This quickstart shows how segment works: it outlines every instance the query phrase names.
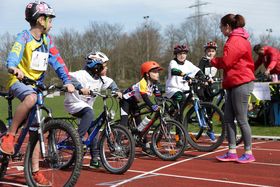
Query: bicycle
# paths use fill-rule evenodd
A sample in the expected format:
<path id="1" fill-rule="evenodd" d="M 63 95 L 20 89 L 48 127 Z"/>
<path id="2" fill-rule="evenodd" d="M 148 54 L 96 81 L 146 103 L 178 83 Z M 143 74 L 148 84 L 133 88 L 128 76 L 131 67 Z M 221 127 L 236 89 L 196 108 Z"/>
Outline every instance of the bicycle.
<path id="1" fill-rule="evenodd" d="M 135 154 L 135 144 L 132 136 L 130 132 L 125 128 L 121 126 L 115 124 L 113 120 L 115 115 L 113 108 L 113 99 L 118 95 L 114 92 L 111 94 L 102 94 L 91 90 L 90 95 L 94 97 L 98 96 L 102 98 L 103 102 L 103 110 L 99 116 L 92 122 L 90 128 L 91 132 L 86 139 L 82 141 L 84 149 L 84 156 L 90 148 L 94 139 L 98 134 L 103 126 L 103 129 L 100 136 L 98 142 L 101 162 L 105 169 L 111 173 L 116 174 L 122 174 L 128 170 L 131 166 L 134 160 Z M 67 142 L 61 141 L 55 145 L 59 148 L 57 149 L 70 150 L 75 148 L 71 144 L 67 144 Z M 63 167 L 67 168 L 72 165 L 73 156 L 69 160 Z M 58 118 L 71 121 L 73 126 L 77 127 L 77 123 L 71 118 Z M 111 99 L 112 105 L 109 109 L 106 103 L 107 99 Z"/>
<path id="2" fill-rule="evenodd" d="M 193 78 L 188 81 L 190 89 L 183 92 L 188 95 L 186 99 L 181 106 L 177 103 L 171 100 L 170 105 L 169 115 L 174 117 L 177 120 L 182 122 L 186 130 L 186 134 L 188 142 L 191 146 L 199 151 L 209 152 L 214 150 L 220 146 L 223 142 L 225 137 L 225 127 L 223 123 L 224 114 L 219 107 L 210 102 L 204 102 L 200 100 L 196 94 L 199 88 L 205 84 L 203 81 Z"/>
<path id="3" fill-rule="evenodd" d="M 82 147 L 79 138 L 79 136 L 75 129 L 63 121 L 59 120 L 53 120 L 51 110 L 45 107 L 44 102 L 43 91 L 47 90 L 46 86 L 26 77 L 21 80 L 24 84 L 33 85 L 37 95 L 37 103 L 34 105 L 26 119 L 27 123 L 23 122 L 20 127 L 23 125 L 15 146 L 15 153 L 11 156 L 4 154 L 0 152 L 0 162 L 1 164 L 0 169 L 1 173 L 0 178 L 3 178 L 6 173 L 10 159 L 14 159 L 16 158 L 22 160 L 23 156 L 19 151 L 27 135 L 29 131 L 29 141 L 24 159 L 24 172 L 28 186 L 37 186 L 32 174 L 32 165 L 39 163 L 39 169 L 44 175 L 51 182 L 53 186 L 74 186 L 76 183 L 80 174 L 80 169 L 82 165 Z M 68 155 L 65 153 L 60 151 L 55 147 L 53 142 L 57 141 L 60 137 L 67 135 L 69 139 L 75 146 L 75 151 L 68 154 L 75 154 L 76 159 L 74 160 L 75 164 L 69 172 L 63 172 L 61 167 L 64 163 Z M 12 120 L 12 103 L 13 97 L 8 93 L 1 93 L 1 95 L 8 100 L 8 125 L 10 125 Z M 0 137 L 1 139 L 7 132 L 6 124 L 1 120 L 1 129 L 2 129 Z M 43 117 L 42 113 L 43 111 L 47 113 L 47 117 Z M 39 150 L 39 153 L 35 152 Z"/>
<path id="4" fill-rule="evenodd" d="M 160 110 L 155 112 L 150 109 L 145 103 L 139 105 L 139 112 L 129 114 L 128 123 L 128 128 L 131 132 L 135 140 L 136 146 L 140 147 L 145 150 L 147 143 L 151 146 L 151 151 L 158 157 L 163 160 L 168 160 L 166 161 L 174 160 L 178 159 L 184 152 L 187 141 L 186 134 L 185 130 L 182 125 L 178 122 L 169 118 L 166 114 L 167 106 L 167 99 L 162 97 L 156 99 L 156 103 L 160 106 Z M 140 132 L 137 128 L 139 124 L 139 119 L 148 115 L 152 117 L 148 124 Z M 151 139 L 151 143 L 148 143 L 148 139 Z M 151 138 L 150 136 L 150 132 L 152 132 Z M 119 121 L 116 122 L 119 123 Z M 158 124 L 155 123 L 158 122 Z"/>

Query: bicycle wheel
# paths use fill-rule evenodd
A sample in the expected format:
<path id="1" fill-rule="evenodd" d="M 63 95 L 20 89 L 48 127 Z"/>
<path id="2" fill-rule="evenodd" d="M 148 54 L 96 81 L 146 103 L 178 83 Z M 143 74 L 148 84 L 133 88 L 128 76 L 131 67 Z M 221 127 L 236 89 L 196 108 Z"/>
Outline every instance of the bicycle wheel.
<path id="1" fill-rule="evenodd" d="M 169 119 L 162 122 L 165 124 L 158 125 L 158 126 L 154 131 L 152 137 L 152 148 L 154 152 L 157 156 L 163 160 L 175 160 L 179 158 L 184 152 L 186 144 L 186 134 L 185 130 L 180 123 L 179 123 L 174 120 Z"/>
<path id="2" fill-rule="evenodd" d="M 197 114 L 194 109 L 194 107 L 191 107 L 185 116 L 184 121 L 183 123 L 186 128 L 187 134 L 186 133 L 187 139 L 188 141 L 191 146 L 199 151 L 209 152 L 214 150 L 220 146 L 222 144 L 225 137 L 225 127 L 223 123 L 223 113 L 218 107 L 211 103 L 207 102 L 201 102 L 200 105 L 200 115 L 204 115 L 199 118 L 204 118 L 206 123 L 206 126 L 202 126 L 199 122 Z"/>
<path id="3" fill-rule="evenodd" d="M 0 135 L 8 130 L 7 129 L 7 128 L 5 124 L 1 119 L 0 122 Z"/>
<path id="4" fill-rule="evenodd" d="M 30 132 L 30 139 L 25 158 L 24 163 L 24 171 L 26 179 L 28 186 L 37 186 L 32 174 L 32 170 L 38 170 L 51 182 L 52 186 L 74 186 L 76 183 L 80 174 L 80 170 L 82 165 L 82 148 L 79 136 L 76 130 L 70 125 L 60 120 L 49 120 L 44 126 L 43 132 L 44 140 L 44 146 L 40 149 L 38 136 L 38 132 Z M 75 160 L 72 168 L 63 171 L 62 167 L 65 163 L 69 162 L 69 158 L 72 158 L 72 155 L 74 155 Z M 62 145 L 61 142 L 68 142 L 64 140 L 68 140 L 70 146 L 66 149 L 61 148 L 63 146 L 66 148 L 68 145 L 64 143 Z M 42 155 L 42 149 L 45 149 L 45 156 Z"/>
<path id="5" fill-rule="evenodd" d="M 100 143 L 100 155 L 101 161 L 106 170 L 110 172 L 111 173 L 117 174 L 121 174 L 127 171 L 133 163 L 135 155 L 135 143 L 130 132 L 125 128 L 121 126 L 117 125 L 110 126 L 111 128 L 111 132 L 110 132 L 107 137 L 105 130 L 106 132 L 106 128 L 104 131 L 101 138 Z"/>

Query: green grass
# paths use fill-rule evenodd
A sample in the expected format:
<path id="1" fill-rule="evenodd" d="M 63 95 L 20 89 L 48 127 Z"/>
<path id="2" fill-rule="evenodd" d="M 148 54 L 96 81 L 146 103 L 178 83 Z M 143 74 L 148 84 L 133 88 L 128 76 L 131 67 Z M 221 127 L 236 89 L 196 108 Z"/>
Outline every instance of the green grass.
<path id="1" fill-rule="evenodd" d="M 63 102 L 64 98 L 64 96 L 57 96 L 59 97 L 50 98 L 46 98 L 45 101 L 46 106 L 52 109 L 53 115 L 55 117 L 64 117 L 71 116 L 65 111 Z M 261 124 L 257 124 L 253 123 L 255 124 L 251 124 L 252 132 L 253 135 L 270 136 L 280 136 L 280 126 L 265 126 Z M 7 102 L 4 98 L 0 97 L 0 119 L 4 121 L 6 121 L 7 115 Z M 103 109 L 102 101 L 99 97 L 97 99 L 94 106 L 95 112 L 95 116 L 97 116 Z M 19 103 L 19 100 L 15 99 L 13 101 L 13 109 L 14 111 L 16 107 Z M 119 119 L 119 108 L 118 108 L 115 119 Z M 110 107 L 110 103 L 108 100 L 108 104 Z"/>

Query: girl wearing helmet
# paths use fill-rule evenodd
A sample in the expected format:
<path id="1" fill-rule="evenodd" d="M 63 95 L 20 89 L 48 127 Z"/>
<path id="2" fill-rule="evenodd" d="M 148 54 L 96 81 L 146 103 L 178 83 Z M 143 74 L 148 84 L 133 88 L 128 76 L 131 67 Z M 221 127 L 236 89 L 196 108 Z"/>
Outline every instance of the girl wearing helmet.
<path id="1" fill-rule="evenodd" d="M 110 78 L 106 76 L 107 70 L 107 65 L 108 57 L 104 53 L 98 52 L 91 52 L 86 56 L 85 61 L 85 69 L 74 72 L 69 73 L 71 77 L 73 83 L 75 87 L 78 91 L 73 93 L 66 93 L 64 103 L 65 109 L 72 115 L 81 119 L 78 127 L 78 131 L 81 139 L 82 139 L 88 131 L 89 135 L 91 133 L 91 129 L 89 129 L 91 123 L 94 119 L 94 112 L 92 107 L 96 98 L 90 96 L 90 91 L 99 91 L 109 89 L 116 91 L 121 98 L 121 92 L 118 92 L 118 87 L 115 82 Z M 99 154 L 97 142 L 97 135 L 96 139 L 91 147 L 90 151 L 91 155 L 90 168 L 100 168 Z"/>
<path id="2" fill-rule="evenodd" d="M 9 92 L 22 101 L 17 108 L 9 131 L 6 136 L 2 138 L 2 142 L 0 148 L 2 152 L 12 156 L 14 152 L 15 135 L 19 126 L 26 117 L 38 99 L 36 93 L 31 87 L 24 84 L 19 81 L 25 76 L 36 81 L 43 81 L 49 63 L 54 69 L 58 76 L 63 82 L 69 92 L 73 92 L 74 88 L 69 77 L 68 70 L 65 64 L 48 33 L 52 26 L 52 18 L 56 17 L 53 10 L 46 2 L 35 2 L 27 4 L 25 11 L 25 18 L 30 24 L 31 28 L 23 31 L 19 33 L 7 59 L 7 67 L 10 72 L 14 72 L 14 75 L 9 76 L 8 84 Z M 35 160 L 32 166 L 33 178 L 36 182 L 38 186 L 46 186 L 51 185 L 50 181 L 39 171 L 39 162 L 37 166 Z M 36 146 L 35 152 L 39 152 L 39 147 Z"/>
<path id="3" fill-rule="evenodd" d="M 142 79 L 138 82 L 127 89 L 123 92 L 123 98 L 120 100 L 121 116 L 120 124 L 126 126 L 127 126 L 128 120 L 128 116 L 130 113 L 134 113 L 138 111 L 139 111 L 138 104 L 139 102 L 143 101 L 154 111 L 155 111 L 159 110 L 159 106 L 151 102 L 152 101 L 148 98 L 154 94 L 156 96 L 160 96 L 161 94 L 159 90 L 157 85 L 159 80 L 159 71 L 162 70 L 162 69 L 158 63 L 154 61 L 146 61 L 148 62 L 144 62 L 141 66 L 141 73 Z M 142 119 L 136 119 L 136 123 L 139 124 L 141 120 Z"/>
<path id="4" fill-rule="evenodd" d="M 203 73 L 211 78 L 215 76 L 217 72 L 217 68 L 211 66 L 210 61 L 212 59 L 216 56 L 217 45 L 216 42 L 212 41 L 208 41 L 204 46 L 205 52 L 205 56 L 202 57 L 199 63 L 199 66 L 198 66 L 203 72 Z"/>
<path id="5" fill-rule="evenodd" d="M 198 77 L 199 78 L 205 78 L 204 74 L 202 73 L 200 69 L 187 60 L 187 53 L 189 52 L 189 48 L 185 45 L 176 45 L 174 48 L 174 53 L 175 57 L 170 63 L 168 69 L 168 78 L 166 82 L 166 95 L 168 98 L 172 98 L 173 100 L 181 105 L 186 98 L 185 94 L 182 92 L 189 90 L 189 87 L 187 81 L 190 78 Z"/>

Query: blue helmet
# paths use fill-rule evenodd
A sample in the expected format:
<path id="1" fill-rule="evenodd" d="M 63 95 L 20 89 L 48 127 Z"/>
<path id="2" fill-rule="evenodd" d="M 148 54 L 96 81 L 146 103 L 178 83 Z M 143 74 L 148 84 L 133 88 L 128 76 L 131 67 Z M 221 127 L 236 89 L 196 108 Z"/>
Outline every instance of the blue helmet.
<path id="1" fill-rule="evenodd" d="M 99 65 L 102 65 L 104 63 L 99 59 L 86 59 L 86 66 L 90 69 L 92 69 Z"/>

